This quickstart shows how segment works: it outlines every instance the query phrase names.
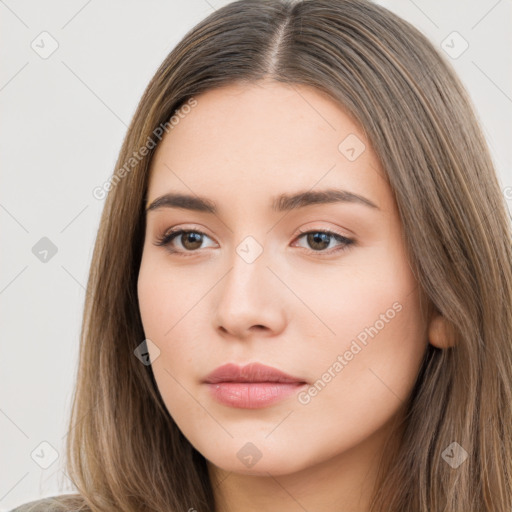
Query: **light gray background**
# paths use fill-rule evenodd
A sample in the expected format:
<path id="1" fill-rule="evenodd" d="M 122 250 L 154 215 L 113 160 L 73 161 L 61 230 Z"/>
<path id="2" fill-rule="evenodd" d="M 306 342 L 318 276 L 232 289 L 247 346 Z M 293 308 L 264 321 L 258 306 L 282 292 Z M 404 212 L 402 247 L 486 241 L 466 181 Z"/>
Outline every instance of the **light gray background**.
<path id="1" fill-rule="evenodd" d="M 62 467 L 68 415 L 77 362 L 79 334 L 89 263 L 103 203 L 92 196 L 92 189 L 110 178 L 124 134 L 145 86 L 167 54 L 193 25 L 228 1 L 99 0 L 45 1 L 0 0 L 1 39 L 0 98 L 1 114 L 0 133 L 2 182 L 0 190 L 0 216 L 2 231 L 0 279 L 1 349 L 0 427 L 1 431 L 0 510 L 4 511 L 26 501 L 74 490 Z M 437 0 L 384 0 L 378 1 L 416 26 L 443 52 L 441 44 L 452 46 L 451 54 L 461 52 L 463 41 L 451 33 L 458 32 L 470 47 L 456 59 L 446 55 L 469 90 L 487 137 L 509 207 L 512 203 L 511 140 L 512 126 L 512 75 L 510 63 L 512 0 L 447 1 Z M 57 254 L 42 263 L 31 250 L 42 237 L 48 237 L 57 248 Z M 43 441 L 53 446 L 59 456 L 46 470 L 35 462 L 51 462 L 52 450 Z M 40 52 L 51 49 L 52 37 L 59 46 L 48 58 L 42 58 L 31 45 Z M 39 36 L 44 30 L 52 36 Z"/>

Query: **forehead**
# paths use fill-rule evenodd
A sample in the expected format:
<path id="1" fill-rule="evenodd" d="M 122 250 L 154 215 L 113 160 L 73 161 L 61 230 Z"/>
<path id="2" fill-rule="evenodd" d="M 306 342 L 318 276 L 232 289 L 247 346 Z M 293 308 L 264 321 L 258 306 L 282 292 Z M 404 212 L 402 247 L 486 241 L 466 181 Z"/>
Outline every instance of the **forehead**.
<path id="1" fill-rule="evenodd" d="M 200 144 L 207 150 L 233 155 L 258 153 L 262 158 L 271 151 L 273 157 L 283 156 L 288 159 L 294 155 L 287 154 L 289 150 L 293 150 L 293 154 L 298 156 L 310 152 L 320 144 L 321 148 L 338 152 L 338 145 L 346 135 L 353 134 L 361 140 L 365 138 L 364 133 L 348 115 L 341 106 L 321 91 L 308 86 L 293 84 L 283 84 L 271 81 L 252 84 L 233 84 L 209 91 L 195 98 L 198 104 L 186 114 L 181 116 L 179 122 L 165 137 L 161 146 L 165 146 L 168 139 L 173 139 L 174 145 L 179 144 L 185 150 Z M 218 146 L 217 142 L 222 142 L 222 147 Z"/>
<path id="2" fill-rule="evenodd" d="M 308 86 L 265 82 L 256 84 L 234 84 L 206 92 L 196 97 L 197 105 L 190 109 L 164 137 L 158 147 L 152 161 L 148 197 L 149 202 L 158 195 L 172 190 L 185 193 L 224 198 L 236 195 L 249 199 L 260 193 L 268 195 L 270 189 L 279 192 L 319 188 L 337 187 L 367 196 L 373 195 L 375 202 L 383 202 L 385 190 L 377 190 L 384 185 L 379 163 L 362 130 L 338 104 L 324 93 Z"/>

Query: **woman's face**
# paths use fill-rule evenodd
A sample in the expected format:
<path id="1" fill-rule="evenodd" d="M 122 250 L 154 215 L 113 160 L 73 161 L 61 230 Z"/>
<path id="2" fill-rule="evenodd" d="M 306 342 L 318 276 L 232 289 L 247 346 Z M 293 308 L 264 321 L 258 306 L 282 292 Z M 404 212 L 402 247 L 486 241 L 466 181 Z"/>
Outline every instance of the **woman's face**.
<path id="1" fill-rule="evenodd" d="M 414 383 L 427 344 L 425 323 L 420 311 L 419 290 L 407 260 L 400 219 L 383 171 L 363 132 L 334 101 L 313 88 L 267 82 L 250 85 L 232 85 L 204 93 L 162 140 L 152 162 L 148 194 L 147 228 L 138 283 L 139 306 L 156 382 L 169 413 L 193 446 L 218 468 L 241 473 L 278 475 L 295 472 L 329 460 L 350 460 L 353 468 L 378 452 Z M 273 377 L 262 373 L 253 375 L 253 383 L 209 384 L 204 381 L 215 368 L 228 363 L 242 366 L 255 361 L 294 376 L 299 383 L 268 383 Z M 155 244 L 172 229 L 192 232 L 175 236 L 165 246 Z M 154 202 L 169 193 L 191 197 L 177 204 L 171 200 Z M 216 209 L 200 208 L 199 197 Z"/>

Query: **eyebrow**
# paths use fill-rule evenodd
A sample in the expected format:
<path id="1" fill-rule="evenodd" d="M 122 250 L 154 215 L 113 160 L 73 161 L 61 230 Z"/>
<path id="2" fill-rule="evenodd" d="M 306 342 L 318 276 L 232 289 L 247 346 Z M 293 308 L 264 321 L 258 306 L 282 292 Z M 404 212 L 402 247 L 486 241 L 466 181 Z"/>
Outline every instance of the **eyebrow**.
<path id="1" fill-rule="evenodd" d="M 305 191 L 292 194 L 282 194 L 274 198 L 271 204 L 271 209 L 276 212 L 281 212 L 294 210 L 317 204 L 342 203 L 350 203 L 363 205 L 371 208 L 379 210 L 378 206 L 368 199 L 360 195 L 345 190 L 333 189 L 327 189 L 319 191 Z M 146 209 L 146 211 L 152 211 L 164 208 L 176 208 L 208 213 L 217 214 L 218 210 L 216 203 L 207 198 L 198 196 L 178 193 L 167 193 L 155 199 Z"/>

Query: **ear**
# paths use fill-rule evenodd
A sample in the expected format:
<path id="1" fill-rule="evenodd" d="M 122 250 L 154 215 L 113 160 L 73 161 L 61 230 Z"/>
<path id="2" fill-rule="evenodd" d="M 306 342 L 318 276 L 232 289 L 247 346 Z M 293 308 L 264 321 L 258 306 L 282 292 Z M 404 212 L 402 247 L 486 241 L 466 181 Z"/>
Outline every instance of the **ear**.
<path id="1" fill-rule="evenodd" d="M 428 339 L 431 344 L 436 347 L 442 349 L 453 347 L 456 343 L 454 330 L 447 320 L 441 314 L 437 312 L 433 314 L 428 327 Z"/>

